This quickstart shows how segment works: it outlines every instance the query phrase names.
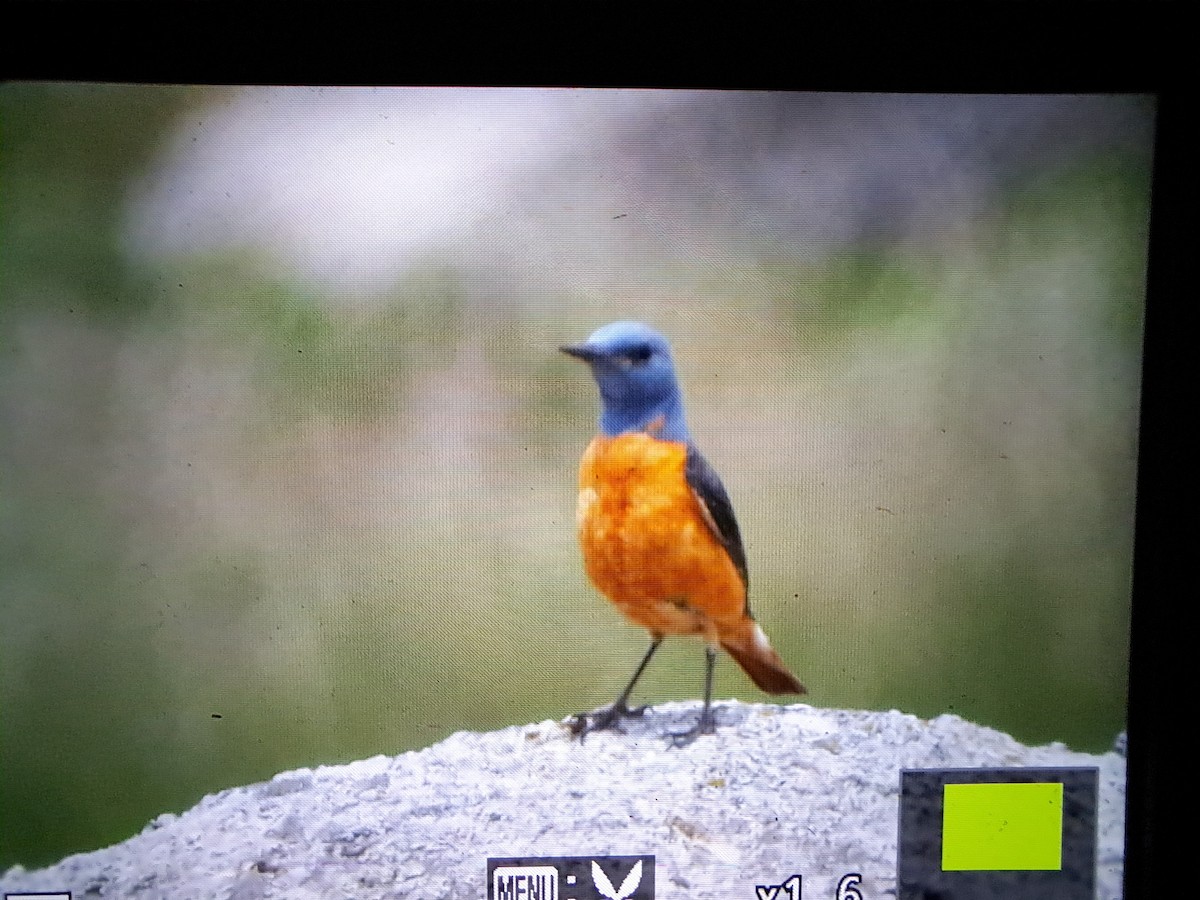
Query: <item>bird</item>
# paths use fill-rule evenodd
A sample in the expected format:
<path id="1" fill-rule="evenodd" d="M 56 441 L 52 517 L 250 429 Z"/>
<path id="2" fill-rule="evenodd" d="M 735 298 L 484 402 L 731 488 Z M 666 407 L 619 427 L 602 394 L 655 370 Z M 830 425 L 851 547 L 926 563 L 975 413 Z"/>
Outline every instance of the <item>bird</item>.
<path id="1" fill-rule="evenodd" d="M 585 449 L 579 465 L 576 527 L 585 570 L 594 587 L 630 621 L 648 630 L 652 642 L 617 701 L 603 711 L 573 716 L 569 727 L 581 739 L 591 732 L 618 727 L 623 719 L 642 715 L 647 707 L 631 708 L 628 704 L 632 691 L 664 639 L 672 635 L 700 636 L 705 646 L 704 701 L 696 726 L 670 737 L 676 746 L 685 746 L 701 735 L 714 733 L 716 723 L 711 703 L 713 671 L 719 649 L 729 654 L 760 689 L 772 694 L 805 694 L 806 689 L 789 670 L 751 614 L 748 599 L 749 578 L 746 554 L 732 504 L 722 481 L 691 439 L 669 341 L 659 332 L 642 322 L 618 321 L 599 327 L 584 342 L 560 346 L 560 351 L 589 365 L 600 394 L 599 432 Z"/>

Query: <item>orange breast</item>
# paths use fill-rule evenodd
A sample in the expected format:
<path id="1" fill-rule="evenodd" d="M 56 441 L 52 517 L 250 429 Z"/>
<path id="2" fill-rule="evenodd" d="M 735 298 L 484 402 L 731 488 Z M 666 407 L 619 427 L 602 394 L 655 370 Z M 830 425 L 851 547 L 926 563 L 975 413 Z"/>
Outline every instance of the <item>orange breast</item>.
<path id="1" fill-rule="evenodd" d="M 631 620 L 659 634 L 701 634 L 714 644 L 722 632 L 745 619 L 745 588 L 734 565 L 706 523 L 685 478 L 686 444 L 654 439 L 646 434 L 627 434 L 613 438 L 598 436 L 586 451 L 580 466 L 577 526 L 586 570 L 594 585 Z"/>

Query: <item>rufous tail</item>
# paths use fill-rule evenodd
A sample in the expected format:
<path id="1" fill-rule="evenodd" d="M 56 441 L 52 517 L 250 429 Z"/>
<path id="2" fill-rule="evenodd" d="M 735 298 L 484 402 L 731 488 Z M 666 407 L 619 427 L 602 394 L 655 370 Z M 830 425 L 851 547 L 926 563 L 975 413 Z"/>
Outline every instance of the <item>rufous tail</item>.
<path id="1" fill-rule="evenodd" d="M 721 635 L 721 646 L 733 658 L 760 689 L 771 694 L 806 694 L 806 689 L 788 669 L 782 659 L 771 646 L 762 628 L 752 621 L 747 622 L 748 627 L 741 629 L 735 634 Z"/>

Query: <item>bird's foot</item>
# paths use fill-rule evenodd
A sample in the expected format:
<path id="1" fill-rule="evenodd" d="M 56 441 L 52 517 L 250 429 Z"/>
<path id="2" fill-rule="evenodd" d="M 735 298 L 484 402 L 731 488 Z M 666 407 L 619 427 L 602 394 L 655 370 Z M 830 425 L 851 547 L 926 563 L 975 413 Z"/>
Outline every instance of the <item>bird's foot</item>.
<path id="1" fill-rule="evenodd" d="M 645 714 L 647 706 L 631 708 L 623 703 L 617 703 L 610 707 L 593 713 L 581 713 L 573 716 L 568 724 L 569 729 L 573 736 L 578 736 L 581 741 L 591 732 L 612 729 L 622 731 L 619 724 L 623 719 L 632 718 L 639 718 Z"/>
<path id="2" fill-rule="evenodd" d="M 693 728 L 681 733 L 672 733 L 671 738 L 671 746 L 681 748 L 690 745 L 700 736 L 714 734 L 716 725 L 715 715 L 710 707 L 704 707 L 697 724 Z"/>

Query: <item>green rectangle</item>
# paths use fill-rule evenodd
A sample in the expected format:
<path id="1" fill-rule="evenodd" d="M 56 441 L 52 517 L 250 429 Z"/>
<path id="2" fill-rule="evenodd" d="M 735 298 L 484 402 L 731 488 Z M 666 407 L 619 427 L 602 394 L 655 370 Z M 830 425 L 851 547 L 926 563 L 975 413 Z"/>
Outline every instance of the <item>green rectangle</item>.
<path id="1" fill-rule="evenodd" d="M 948 783 L 944 785 L 942 844 L 942 871 L 1033 871 L 1060 870 L 1062 866 L 1063 786 L 1061 782 L 1048 783 Z"/>

